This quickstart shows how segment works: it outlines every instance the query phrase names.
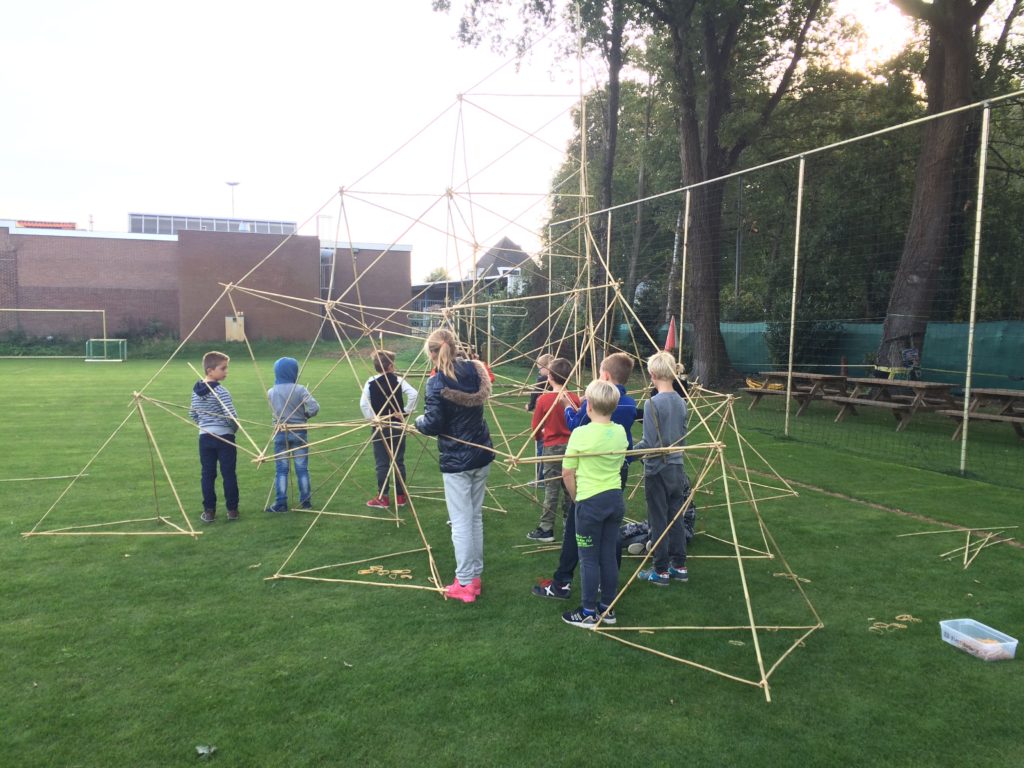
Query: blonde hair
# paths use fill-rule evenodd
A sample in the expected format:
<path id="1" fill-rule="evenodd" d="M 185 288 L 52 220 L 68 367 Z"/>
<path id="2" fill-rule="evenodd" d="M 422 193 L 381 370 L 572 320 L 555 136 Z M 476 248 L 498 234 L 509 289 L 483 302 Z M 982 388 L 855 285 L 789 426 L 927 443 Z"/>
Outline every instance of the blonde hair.
<path id="1" fill-rule="evenodd" d="M 652 378 L 665 381 L 674 381 L 677 376 L 677 367 L 673 354 L 667 351 L 659 351 L 652 355 L 647 361 L 647 368 L 648 372 Z"/>
<path id="2" fill-rule="evenodd" d="M 539 368 L 547 368 L 549 363 L 551 363 L 555 358 L 553 355 L 545 353 L 538 357 L 536 363 Z"/>
<path id="3" fill-rule="evenodd" d="M 395 353 L 387 350 L 377 350 L 372 354 L 373 366 L 375 371 L 379 373 L 383 373 L 394 365 L 395 357 Z"/>
<path id="4" fill-rule="evenodd" d="M 205 373 L 225 362 L 229 362 L 230 358 L 227 354 L 217 351 L 210 351 L 205 354 L 203 358 L 203 368 Z"/>
<path id="5" fill-rule="evenodd" d="M 456 379 L 455 364 L 459 342 L 453 333 L 449 330 L 442 328 L 434 331 L 428 336 L 425 342 L 424 349 L 432 359 L 436 358 L 436 364 L 437 370 L 452 379 Z"/>
<path id="6" fill-rule="evenodd" d="M 619 402 L 620 395 L 616 386 L 607 381 L 598 379 L 593 381 L 586 387 L 585 396 L 588 402 L 588 410 L 603 416 L 611 416 Z"/>
<path id="7" fill-rule="evenodd" d="M 619 352 L 610 355 L 604 358 L 599 366 L 601 370 L 607 371 L 612 381 L 625 387 L 632 372 L 634 365 L 633 359 L 626 353 Z"/>

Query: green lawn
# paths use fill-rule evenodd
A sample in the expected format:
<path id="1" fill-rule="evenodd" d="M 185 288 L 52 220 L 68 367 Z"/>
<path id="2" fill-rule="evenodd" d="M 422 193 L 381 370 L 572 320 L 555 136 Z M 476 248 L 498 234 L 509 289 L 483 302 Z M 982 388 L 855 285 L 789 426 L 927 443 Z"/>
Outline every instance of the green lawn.
<path id="1" fill-rule="evenodd" d="M 201 536 L 21 537 L 37 524 L 67 481 L 21 479 L 77 473 L 127 414 L 131 397 L 160 367 L 154 360 L 95 366 L 73 361 L 2 360 L 0 374 L 8 434 L 0 478 L 0 561 L 6 565 L 0 613 L 1 760 L 9 766 L 167 766 L 194 763 L 196 745 L 216 745 L 215 764 L 226 766 L 404 765 L 612 765 L 921 766 L 953 763 L 1016 767 L 1024 763 L 1024 675 L 1021 660 L 987 664 L 940 641 L 938 620 L 970 616 L 1016 637 L 1024 635 L 1021 580 L 1024 550 L 1006 544 L 983 550 L 970 568 L 938 555 L 963 544 L 963 534 L 898 537 L 950 523 L 972 526 L 1019 525 L 1023 508 L 1018 490 L 776 437 L 759 422 L 743 433 L 783 476 L 798 483 L 799 496 L 759 504 L 761 515 L 825 624 L 771 676 L 771 704 L 761 691 L 564 625 L 557 615 L 573 605 L 531 597 L 534 580 L 551 574 L 557 556 L 523 547 L 540 510 L 523 492 L 498 488 L 485 516 L 485 594 L 475 605 L 447 602 L 429 591 L 270 579 L 294 551 L 286 572 L 352 560 L 411 569 L 414 584 L 426 582 L 426 558 L 420 554 L 387 559 L 381 556 L 418 546 L 415 526 L 325 515 L 307 534 L 313 515 L 262 513 L 273 479 L 273 466 L 240 462 L 242 520 L 203 527 Z M 39 528 L 151 517 L 156 496 L 161 513 L 173 518 L 175 505 L 138 419 L 131 419 Z M 700 536 L 691 551 L 691 582 L 660 591 L 641 583 L 627 593 L 617 608 L 622 625 L 731 625 L 746 619 L 735 561 L 702 557 L 727 552 L 725 546 Z M 355 468 L 327 509 L 362 514 L 374 481 L 365 428 L 311 459 L 315 503 L 321 503 L 350 466 Z M 645 638 L 654 647 L 748 678 L 758 677 L 749 632 L 659 632 Z M 427 491 L 440 485 L 431 444 L 412 439 L 407 460 L 420 517 L 443 578 L 450 580 L 454 565 L 443 502 Z M 195 525 L 200 511 L 195 433 L 170 413 L 145 405 L 156 442 Z M 807 612 L 778 559 L 744 560 L 754 610 L 765 623 L 808 622 Z M 260 448 L 269 436 L 267 408 L 252 364 L 236 359 L 226 383 Z M 346 365 L 317 390 L 324 422 L 356 418 L 359 387 Z M 174 361 L 145 393 L 155 400 L 185 405 L 194 376 L 184 361 Z M 720 489 L 700 497 L 699 529 L 725 537 L 728 523 Z M 887 633 L 875 634 L 868 627 L 908 613 L 921 621 Z M 747 505 L 733 506 L 744 541 L 759 530 Z M 526 412 L 508 405 L 501 413 L 506 431 L 525 427 Z M 764 653 L 777 656 L 789 641 L 782 632 L 761 635 Z M 332 361 L 317 358 L 300 379 L 312 385 L 328 371 Z M 643 518 L 642 492 L 629 503 L 631 516 Z M 510 482 L 496 465 L 491 486 Z M 167 530 L 146 522 L 123 529 Z M 736 409 L 741 425 L 758 414 Z M 260 365 L 268 385 L 273 357 Z"/>

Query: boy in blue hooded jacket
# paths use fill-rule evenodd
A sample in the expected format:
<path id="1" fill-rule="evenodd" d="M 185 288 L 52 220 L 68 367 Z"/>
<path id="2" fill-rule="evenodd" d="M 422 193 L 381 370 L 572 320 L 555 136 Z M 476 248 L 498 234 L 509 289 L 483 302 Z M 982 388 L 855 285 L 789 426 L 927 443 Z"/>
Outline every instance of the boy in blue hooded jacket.
<path id="1" fill-rule="evenodd" d="M 307 432 L 305 428 L 308 419 L 316 415 L 320 409 L 318 403 L 304 386 L 297 384 L 299 368 L 298 361 L 290 357 L 284 357 L 277 360 L 274 365 L 275 385 L 269 389 L 267 394 L 274 419 L 274 444 L 276 471 L 275 483 L 276 497 L 275 503 L 267 508 L 267 512 L 287 512 L 289 508 L 287 499 L 290 461 L 294 461 L 300 504 L 303 509 L 311 509 L 311 485 L 308 466 Z"/>

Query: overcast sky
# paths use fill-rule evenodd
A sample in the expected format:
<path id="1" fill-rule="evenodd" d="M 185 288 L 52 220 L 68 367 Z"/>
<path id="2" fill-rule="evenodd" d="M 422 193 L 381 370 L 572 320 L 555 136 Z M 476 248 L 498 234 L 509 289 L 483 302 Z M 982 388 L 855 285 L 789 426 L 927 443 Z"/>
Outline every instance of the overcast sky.
<path id="1" fill-rule="evenodd" d="M 336 226 L 340 241 L 412 244 L 414 282 L 438 265 L 457 275 L 469 263 L 472 241 L 486 249 L 505 234 L 531 252 L 546 211 L 544 196 L 572 130 L 569 113 L 581 90 L 576 62 L 556 63 L 549 50 L 540 50 L 519 69 L 487 51 L 462 48 L 453 38 L 457 19 L 430 11 L 430 0 L 293 2 L 182 0 L 172 4 L 93 0 L 38 0 L 6 4 L 0 29 L 0 154 L 0 218 L 70 221 L 97 231 L 126 232 L 128 212 L 231 216 L 231 181 L 235 181 L 235 216 L 303 221 L 305 235 Z M 584 90 L 596 86 L 600 72 L 583 70 Z M 335 193 L 345 187 L 343 210 Z"/>

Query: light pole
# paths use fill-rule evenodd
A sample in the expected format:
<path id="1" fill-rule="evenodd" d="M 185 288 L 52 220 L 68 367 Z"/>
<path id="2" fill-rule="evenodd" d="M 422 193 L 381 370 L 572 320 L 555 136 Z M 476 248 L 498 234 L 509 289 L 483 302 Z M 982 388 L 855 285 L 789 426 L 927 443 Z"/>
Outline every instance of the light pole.
<path id="1" fill-rule="evenodd" d="M 231 189 L 231 213 L 233 219 L 235 216 L 235 187 L 240 183 L 236 181 L 229 181 L 225 182 Z"/>

